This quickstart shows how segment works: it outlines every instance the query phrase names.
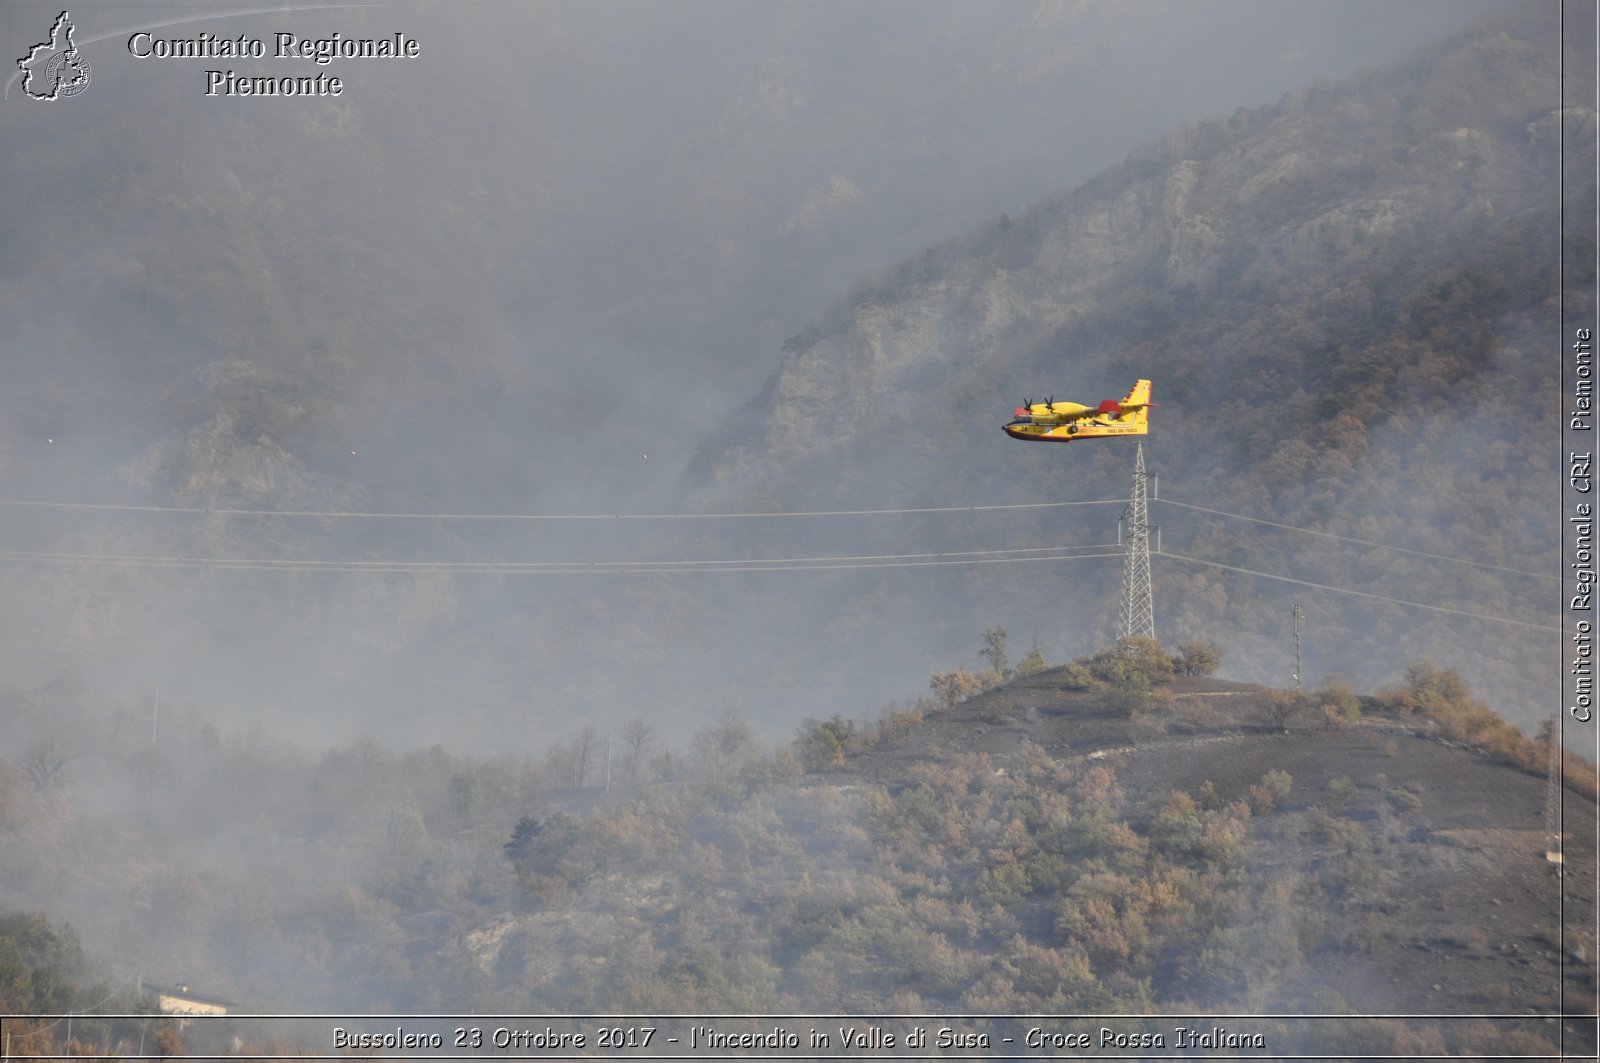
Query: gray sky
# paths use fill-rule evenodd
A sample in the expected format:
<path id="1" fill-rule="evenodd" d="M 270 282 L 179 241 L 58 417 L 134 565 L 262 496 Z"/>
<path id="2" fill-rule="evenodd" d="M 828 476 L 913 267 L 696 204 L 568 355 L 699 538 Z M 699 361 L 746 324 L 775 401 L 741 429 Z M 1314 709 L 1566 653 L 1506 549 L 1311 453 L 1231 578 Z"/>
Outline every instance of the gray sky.
<path id="1" fill-rule="evenodd" d="M 75 39 L 93 74 L 81 95 L 44 103 L 12 89 L 0 107 L 0 312 L 7 324 L 9 385 L 0 397 L 0 493 L 14 498 L 247 508 L 491 512 L 601 512 L 675 508 L 683 462 L 776 367 L 781 341 L 808 328 L 860 278 L 1081 181 L 1177 125 L 1271 102 L 1295 87 L 1394 59 L 1468 21 L 1483 5 L 1448 3 L 587 3 L 383 4 L 315 9 L 121 3 L 74 5 Z M 18 683 L 78 667 L 134 686 L 173 685 L 207 697 L 238 686 L 270 701 L 316 670 L 286 675 L 280 660 L 304 639 L 327 656 L 333 684 L 356 683 L 411 642 L 456 641 L 435 672 L 450 677 L 493 671 L 470 657 L 477 594 L 334 593 L 308 620 L 309 582 L 240 586 L 14 568 L 9 574 Z M 451 556 L 453 531 L 205 525 L 9 513 L 11 541 L 25 548 L 295 556 Z M 278 32 L 305 38 L 414 38 L 420 58 L 310 60 L 275 57 Z M 342 95 L 288 99 L 207 95 L 210 69 L 248 77 L 340 77 Z M 160 58 L 129 37 L 142 28 L 155 40 L 260 39 L 265 57 Z M 0 24 L 11 57 L 46 37 L 59 9 L 12 4 Z M 550 532 L 506 550 L 594 549 L 593 536 Z M 260 631 L 278 594 L 289 619 Z M 228 616 L 195 606 L 226 601 Z"/>

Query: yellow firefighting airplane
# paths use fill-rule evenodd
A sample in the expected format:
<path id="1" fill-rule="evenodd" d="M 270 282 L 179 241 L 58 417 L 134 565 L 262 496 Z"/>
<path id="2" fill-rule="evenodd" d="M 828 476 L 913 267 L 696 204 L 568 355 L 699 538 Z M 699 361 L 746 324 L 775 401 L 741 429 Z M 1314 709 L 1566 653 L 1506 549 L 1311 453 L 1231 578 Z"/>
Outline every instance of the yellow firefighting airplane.
<path id="1" fill-rule="evenodd" d="M 1004 426 L 1006 433 L 1014 438 L 1026 441 L 1069 441 L 1110 436 L 1148 434 L 1151 380 L 1138 380 L 1127 396 L 1121 401 L 1105 400 L 1096 408 L 1069 402 L 1024 403 L 1013 413 L 1016 419 Z"/>

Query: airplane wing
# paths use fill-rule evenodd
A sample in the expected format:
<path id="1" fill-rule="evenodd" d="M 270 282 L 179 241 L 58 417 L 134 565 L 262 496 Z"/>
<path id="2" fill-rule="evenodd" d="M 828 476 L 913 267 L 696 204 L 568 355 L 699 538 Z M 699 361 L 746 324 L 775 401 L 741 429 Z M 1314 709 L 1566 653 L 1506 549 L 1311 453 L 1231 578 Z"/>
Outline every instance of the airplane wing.
<path id="1" fill-rule="evenodd" d="M 1103 424 L 1105 419 L 1114 419 L 1155 405 L 1149 401 L 1152 383 L 1148 380 L 1139 380 L 1122 400 L 1103 399 L 1097 408 L 1070 402 L 1054 402 L 1030 405 L 1029 412 L 1037 423 L 1069 423 L 1073 421 L 1096 421 Z"/>
<path id="2" fill-rule="evenodd" d="M 1080 404 L 1069 402 L 1052 402 L 1031 405 L 1028 410 L 1035 423 L 1064 424 L 1095 415 L 1096 410 Z"/>

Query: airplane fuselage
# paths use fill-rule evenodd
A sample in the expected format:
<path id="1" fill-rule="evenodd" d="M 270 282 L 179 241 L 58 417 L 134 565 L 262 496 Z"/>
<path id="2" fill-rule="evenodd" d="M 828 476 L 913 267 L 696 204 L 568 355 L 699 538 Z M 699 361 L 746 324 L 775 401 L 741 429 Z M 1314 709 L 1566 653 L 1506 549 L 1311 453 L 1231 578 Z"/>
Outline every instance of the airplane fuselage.
<path id="1" fill-rule="evenodd" d="M 1002 427 L 1010 437 L 1024 441 L 1063 442 L 1114 436 L 1148 434 L 1148 416 L 1151 385 L 1150 380 L 1140 379 L 1122 401 L 1103 400 L 1097 408 L 1070 402 L 1026 404 L 1016 409 L 1014 420 Z"/>
<path id="2" fill-rule="evenodd" d="M 1136 423 L 1130 418 L 1128 423 L 1113 422 L 1108 424 L 1095 422 L 1043 423 L 1027 418 L 1016 420 L 1005 425 L 1004 430 L 1013 438 L 1025 441 L 1068 442 L 1083 439 L 1122 435 L 1146 435 L 1148 431 L 1147 424 Z"/>

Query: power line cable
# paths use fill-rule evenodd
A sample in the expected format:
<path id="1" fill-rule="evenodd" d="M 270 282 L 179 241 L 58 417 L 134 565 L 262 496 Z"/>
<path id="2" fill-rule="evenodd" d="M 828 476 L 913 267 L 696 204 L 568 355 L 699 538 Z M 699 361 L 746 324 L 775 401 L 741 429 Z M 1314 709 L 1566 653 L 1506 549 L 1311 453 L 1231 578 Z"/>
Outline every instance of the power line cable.
<path id="1" fill-rule="evenodd" d="M 108 993 L 99 1001 L 86 1007 L 75 1008 L 57 1017 L 51 1022 L 38 1028 L 30 1033 L 47 1032 L 64 1025 L 70 1018 L 77 1017 L 89 1019 L 127 1017 L 133 1016 L 106 1016 L 94 1015 L 95 1011 L 115 998 L 130 986 L 137 988 L 137 983 L 140 979 L 140 970 L 136 967 L 133 973 L 126 979 L 114 984 Z M 153 1019 L 161 1016 L 151 1015 Z M 20 1058 L 13 1054 L 12 1058 Z"/>
<path id="2" fill-rule="evenodd" d="M 499 562 L 377 561 L 300 559 L 210 558 L 175 556 L 79 554 L 31 551 L 0 551 L 0 562 L 122 565 L 132 567 L 233 570 L 473 574 L 541 574 L 621 572 L 640 573 L 782 571 L 910 567 L 941 565 L 969 565 L 1024 561 L 1070 560 L 1080 557 L 1122 556 L 1120 552 L 1085 554 L 1064 552 L 1111 549 L 1117 544 L 1105 543 L 1030 548 L 875 555 L 833 555 L 805 558 L 602 561 Z"/>
<path id="3" fill-rule="evenodd" d="M 1164 551 L 1160 556 L 1298 585 L 1449 614 L 1546 631 L 1560 633 L 1564 630 L 1557 626 L 1521 621 L 1502 616 L 1493 616 L 1459 609 L 1401 599 L 1383 595 L 1278 575 Z"/>
<path id="4" fill-rule="evenodd" d="M 1126 499 L 1110 499 L 960 506 L 891 508 L 817 511 L 612 514 L 538 514 L 276 510 L 139 505 L 12 499 L 0 499 L 0 507 L 252 517 L 262 518 L 277 517 L 339 519 L 502 521 L 676 520 L 794 518 L 923 514 L 1043 509 L 1095 505 L 1126 504 Z"/>
<path id="5" fill-rule="evenodd" d="M 1547 573 L 1540 573 L 1487 563 L 1436 553 L 1388 545 L 1373 541 L 1339 535 L 1260 518 L 1247 516 L 1181 502 L 1166 498 L 1159 498 L 1154 501 L 1214 515 L 1232 518 L 1355 544 L 1364 545 L 1439 560 L 1449 561 L 1502 572 L 1550 580 L 1559 580 L 1560 576 Z"/>
<path id="6" fill-rule="evenodd" d="M 267 518 L 480 521 L 606 521 L 806 518 L 1035 510 L 1126 503 L 1126 498 L 960 506 L 761 512 L 606 514 L 467 513 L 371 511 L 271 510 L 118 504 L 0 498 L 0 507 L 89 511 Z M 1544 580 L 1558 580 L 1557 576 L 1351 537 L 1163 498 L 1150 500 L 1204 513 L 1360 545 Z M 220 567 L 281 567 L 282 563 L 249 559 L 217 559 L 165 558 L 139 559 L 136 563 Z M 106 555 L 11 555 L 10 560 L 92 560 L 112 562 Z M 798 563 L 813 559 L 776 559 L 784 563 Z M 647 562 L 653 565 L 679 564 L 675 562 Z"/>
<path id="7" fill-rule="evenodd" d="M 1127 499 L 1107 499 L 933 507 L 903 507 L 845 510 L 750 512 L 604 514 L 468 513 L 381 511 L 266 510 L 229 507 L 187 507 L 17 499 L 0 499 L 0 507 L 116 512 L 270 518 L 498 521 L 692 520 L 705 519 L 762 519 L 892 515 L 1051 509 L 1091 505 L 1125 504 Z M 1154 498 L 1150 501 L 1325 538 L 1540 579 L 1559 579 L 1558 576 L 1351 537 L 1164 498 Z"/>

